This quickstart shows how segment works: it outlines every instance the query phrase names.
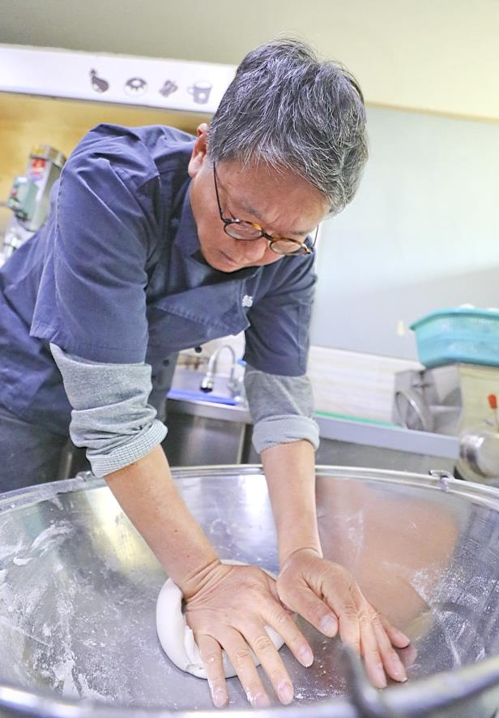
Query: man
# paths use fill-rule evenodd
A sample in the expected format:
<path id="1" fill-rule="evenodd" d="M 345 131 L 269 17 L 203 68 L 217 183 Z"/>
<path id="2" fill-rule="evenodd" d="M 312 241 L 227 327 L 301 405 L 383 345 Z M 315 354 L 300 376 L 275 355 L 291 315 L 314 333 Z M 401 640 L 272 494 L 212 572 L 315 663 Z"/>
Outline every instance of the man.
<path id="1" fill-rule="evenodd" d="M 229 701 L 222 669 L 222 648 L 226 651 L 253 706 L 262 708 L 270 703 L 248 650 L 256 652 L 282 704 L 293 699 L 293 687 L 280 657 L 264 630 L 265 623 L 277 629 L 301 665 L 312 664 L 311 649 L 289 613 L 296 611 L 329 637 L 336 634 L 363 655 L 373 684 L 386 686 L 386 675 L 400 681 L 407 677 L 393 646 L 406 646 L 409 640 L 377 615 L 346 570 L 322 558 L 316 518 L 314 452 L 318 439 L 309 384 L 305 374 L 314 279 L 312 235 L 323 218 L 341 210 L 354 196 L 367 155 L 363 98 L 353 78 L 337 64 L 319 62 L 308 47 L 297 41 L 278 41 L 257 48 L 244 59 L 210 126 L 200 124 L 196 138 L 166 127 L 126 128 L 100 125 L 83 138 L 64 167 L 46 226 L 14 254 L 1 272 L 0 347 L 2 351 L 1 442 L 29 441 L 36 435 L 36 458 L 16 457 L 11 470 L 4 466 L 4 491 L 20 476 L 27 484 L 34 466 L 53 467 L 69 429 L 74 443 L 85 447 L 95 475 L 104 477 L 117 500 L 185 596 L 187 617 L 205 662 L 214 706 L 222 707 Z M 176 351 L 246 330 L 246 390 L 254 424 L 254 444 L 261 454 L 277 528 L 281 569 L 276 583 L 258 568 L 223 565 L 176 491 L 161 443 L 167 431 L 149 400 L 167 391 L 161 377 Z"/>

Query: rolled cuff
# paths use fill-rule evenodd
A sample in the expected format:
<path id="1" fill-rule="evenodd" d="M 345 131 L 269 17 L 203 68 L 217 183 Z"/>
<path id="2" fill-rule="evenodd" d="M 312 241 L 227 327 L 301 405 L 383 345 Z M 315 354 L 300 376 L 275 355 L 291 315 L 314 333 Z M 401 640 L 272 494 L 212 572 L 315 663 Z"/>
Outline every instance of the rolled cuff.
<path id="1" fill-rule="evenodd" d="M 305 440 L 309 441 L 317 451 L 320 442 L 319 435 L 319 428 L 316 421 L 308 417 L 301 415 L 278 415 L 263 419 L 256 423 L 253 430 L 253 445 L 255 449 L 259 454 L 266 449 L 279 444 Z"/>
<path id="2" fill-rule="evenodd" d="M 90 462 L 94 475 L 101 477 L 125 467 L 147 455 L 150 451 L 163 441 L 167 433 L 167 429 L 165 425 L 158 420 L 154 420 L 149 426 L 122 445 L 115 448 L 108 453 L 103 454 L 91 449 L 87 449 L 87 457 Z"/>

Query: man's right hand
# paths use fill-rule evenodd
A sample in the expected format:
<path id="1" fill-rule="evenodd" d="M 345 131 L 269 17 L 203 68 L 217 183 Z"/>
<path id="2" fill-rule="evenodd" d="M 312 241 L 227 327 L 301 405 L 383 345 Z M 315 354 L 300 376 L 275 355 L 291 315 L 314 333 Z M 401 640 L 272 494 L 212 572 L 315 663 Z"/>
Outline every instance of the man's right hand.
<path id="1" fill-rule="evenodd" d="M 193 632 L 206 668 L 212 699 L 215 707 L 223 707 L 229 702 L 222 660 L 222 649 L 226 653 L 236 672 L 251 705 L 256 708 L 268 707 L 270 702 L 251 655 L 251 650 L 257 656 L 281 703 L 288 704 L 293 700 L 293 685 L 280 656 L 265 629 L 265 625 L 272 627 L 283 639 L 298 661 L 305 667 L 311 665 L 313 658 L 310 646 L 293 619 L 292 614 L 284 608 L 278 597 L 275 582 L 266 572 L 254 566 L 229 565 L 218 563 L 204 579 L 201 587 L 194 595 L 186 597 L 186 619 Z"/>

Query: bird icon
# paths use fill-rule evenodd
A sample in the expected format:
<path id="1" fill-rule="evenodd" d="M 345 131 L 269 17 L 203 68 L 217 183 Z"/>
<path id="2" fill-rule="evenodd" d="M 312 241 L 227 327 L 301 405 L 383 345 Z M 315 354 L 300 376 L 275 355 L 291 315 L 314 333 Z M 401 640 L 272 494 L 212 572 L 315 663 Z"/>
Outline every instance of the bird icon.
<path id="1" fill-rule="evenodd" d="M 98 77 L 96 70 L 92 69 L 90 72 L 91 81 L 92 89 L 96 92 L 102 93 L 106 92 L 109 88 L 109 82 L 102 78 Z"/>

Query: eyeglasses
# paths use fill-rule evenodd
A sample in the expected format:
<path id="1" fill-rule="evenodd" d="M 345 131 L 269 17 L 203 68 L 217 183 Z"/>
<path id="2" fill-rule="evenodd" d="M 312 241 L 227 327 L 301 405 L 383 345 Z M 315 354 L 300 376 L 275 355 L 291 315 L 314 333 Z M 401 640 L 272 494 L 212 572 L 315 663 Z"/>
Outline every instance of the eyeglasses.
<path id="1" fill-rule="evenodd" d="M 213 164 L 213 168 L 215 189 L 220 218 L 224 225 L 224 230 L 227 235 L 236 240 L 247 241 L 254 241 L 263 237 L 269 242 L 269 246 L 271 250 L 278 254 L 295 256 L 313 253 L 318 233 L 318 227 L 317 227 L 313 241 L 308 238 L 303 242 L 292 238 L 268 235 L 261 226 L 255 223 L 234 218 L 229 219 L 224 217 L 220 201 L 217 174 L 215 164 Z"/>

